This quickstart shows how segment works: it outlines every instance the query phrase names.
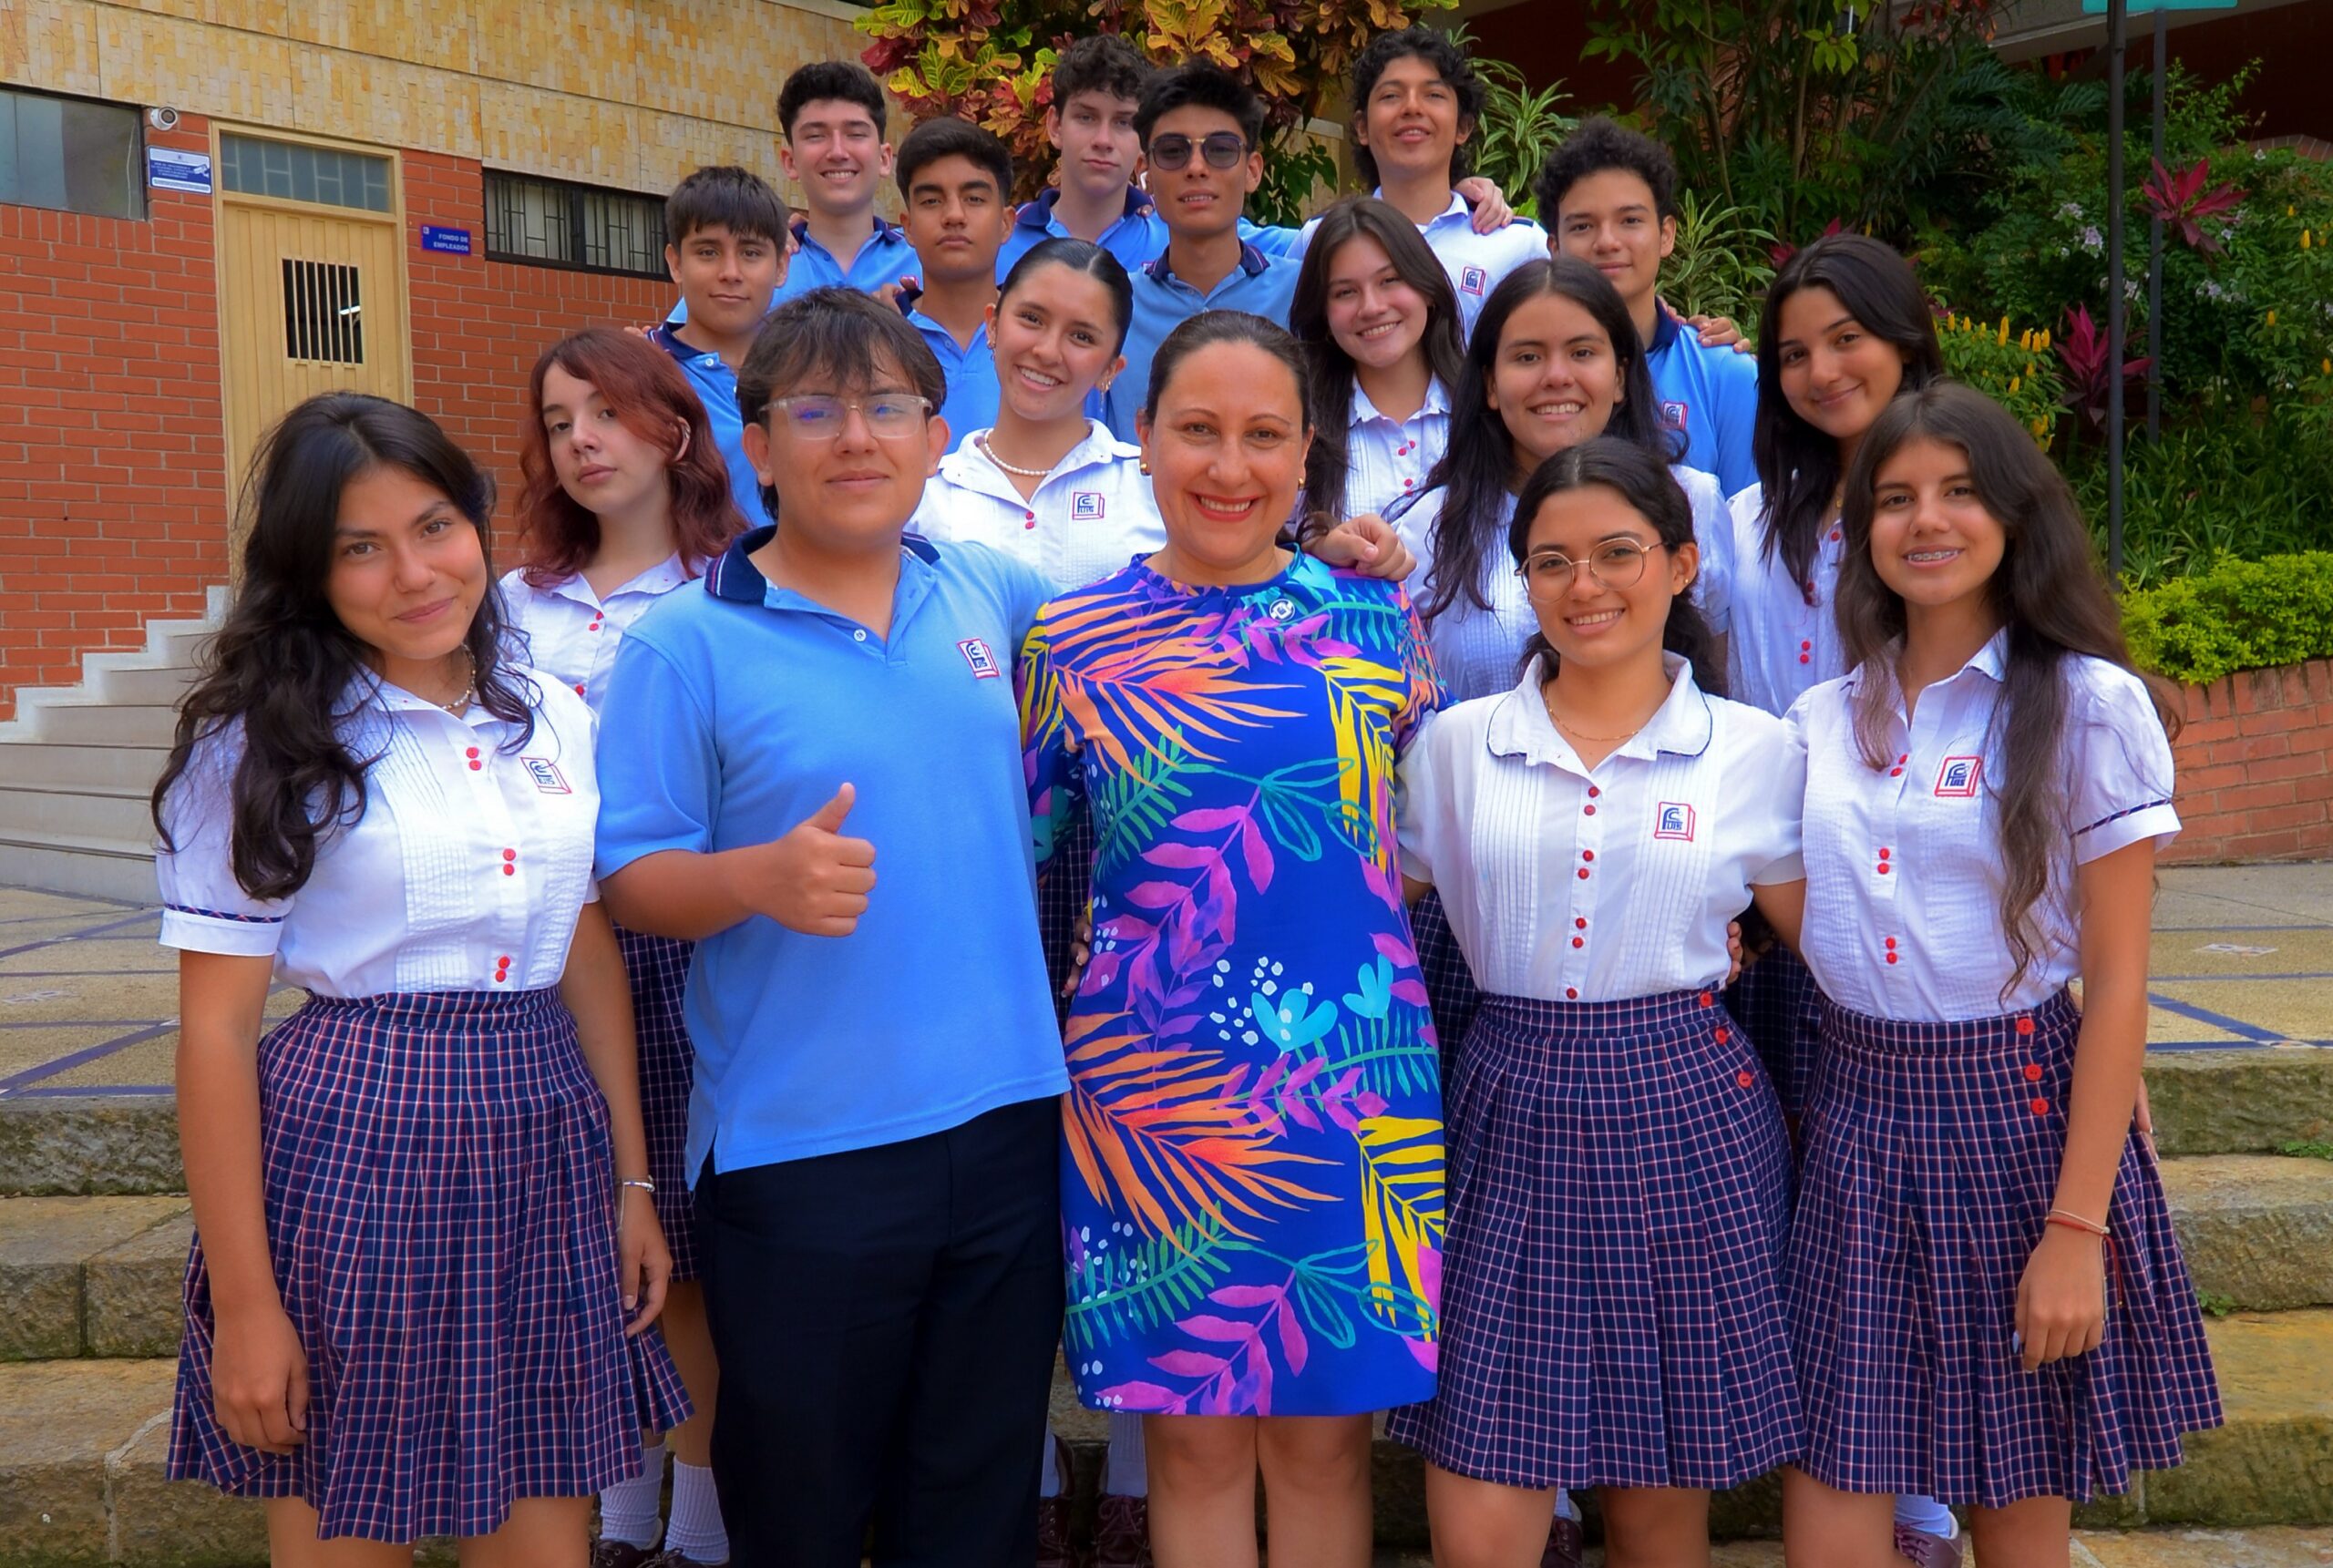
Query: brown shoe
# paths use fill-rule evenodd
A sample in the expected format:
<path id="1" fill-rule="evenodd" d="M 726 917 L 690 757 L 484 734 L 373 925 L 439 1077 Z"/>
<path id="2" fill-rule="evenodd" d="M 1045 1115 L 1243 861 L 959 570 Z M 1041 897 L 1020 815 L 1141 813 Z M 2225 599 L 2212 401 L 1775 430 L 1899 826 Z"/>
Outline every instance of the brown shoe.
<path id="1" fill-rule="evenodd" d="M 591 1561 L 591 1568 L 646 1568 L 652 1558 L 662 1554 L 654 1548 L 642 1548 L 622 1541 L 602 1538 L 594 1542 Z"/>
<path id="2" fill-rule="evenodd" d="M 1548 1541 L 1543 1554 L 1542 1568 L 1582 1568 L 1585 1548 L 1584 1534 L 1580 1522 L 1558 1514 L 1553 1519 Z"/>
<path id="3" fill-rule="evenodd" d="M 1897 1553 L 1916 1568 L 1961 1568 L 1963 1536 L 1943 1537 L 1899 1522 L 1895 1527 L 1894 1539 Z"/>
<path id="4" fill-rule="evenodd" d="M 1105 1494 L 1100 1498 L 1091 1568 L 1154 1568 L 1148 1536 L 1146 1499 Z"/>
<path id="5" fill-rule="evenodd" d="M 1071 1542 L 1070 1517 L 1072 1500 L 1072 1474 L 1069 1452 L 1065 1443 L 1057 1435 L 1053 1439 L 1060 1491 L 1058 1496 L 1039 1499 L 1037 1568 L 1084 1568 Z"/>

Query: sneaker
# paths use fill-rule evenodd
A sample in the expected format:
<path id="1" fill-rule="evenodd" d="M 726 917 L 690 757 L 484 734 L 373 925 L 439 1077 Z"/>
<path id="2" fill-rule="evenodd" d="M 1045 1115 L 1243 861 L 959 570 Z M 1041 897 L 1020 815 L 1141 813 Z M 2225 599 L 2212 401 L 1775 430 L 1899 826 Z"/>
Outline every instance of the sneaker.
<path id="1" fill-rule="evenodd" d="M 650 1564 L 663 1555 L 653 1548 L 644 1548 L 619 1540 L 601 1538 L 594 1542 L 591 1561 L 591 1568 L 650 1568 Z"/>
<path id="2" fill-rule="evenodd" d="M 1147 1531 L 1146 1499 L 1104 1494 L 1100 1499 L 1090 1568 L 1154 1568 Z"/>
<path id="3" fill-rule="evenodd" d="M 1056 1436 L 1053 1440 L 1055 1460 L 1061 1485 L 1060 1496 L 1039 1499 L 1037 1568 L 1084 1568 L 1071 1542 L 1070 1523 L 1072 1477 L 1069 1453 L 1065 1443 Z"/>
<path id="4" fill-rule="evenodd" d="M 1897 1553 L 1916 1568 L 1958 1568 L 1962 1561 L 1962 1538 L 1958 1534 L 1948 1538 L 1900 1522 L 1895 1525 L 1894 1542 Z"/>
<path id="5" fill-rule="evenodd" d="M 1543 1554 L 1542 1568 L 1582 1568 L 1585 1547 L 1584 1533 L 1580 1522 L 1558 1514 L 1553 1519 L 1548 1541 Z"/>

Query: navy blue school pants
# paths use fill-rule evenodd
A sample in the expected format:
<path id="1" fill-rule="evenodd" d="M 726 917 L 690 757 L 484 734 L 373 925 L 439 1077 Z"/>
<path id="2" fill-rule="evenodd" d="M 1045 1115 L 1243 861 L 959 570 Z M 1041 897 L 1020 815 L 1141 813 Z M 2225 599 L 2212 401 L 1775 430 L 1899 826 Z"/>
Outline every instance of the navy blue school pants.
<path id="1" fill-rule="evenodd" d="M 872 1529 L 872 1561 L 880 1568 L 1027 1568 L 1035 1556 L 1040 1457 L 1063 1307 L 1058 1183 L 1059 1101 L 1053 1097 L 1002 1107 L 945 1132 L 882 1146 L 714 1173 L 708 1163 L 694 1192 L 706 1304 L 721 1371 L 711 1459 L 735 1568 L 858 1568 Z"/>

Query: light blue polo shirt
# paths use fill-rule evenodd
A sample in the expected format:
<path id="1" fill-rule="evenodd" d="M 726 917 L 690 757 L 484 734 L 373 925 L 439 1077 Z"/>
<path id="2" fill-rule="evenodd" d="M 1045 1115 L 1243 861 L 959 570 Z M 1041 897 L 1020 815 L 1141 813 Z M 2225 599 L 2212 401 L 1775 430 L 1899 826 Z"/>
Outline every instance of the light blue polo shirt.
<path id="1" fill-rule="evenodd" d="M 806 219 L 796 218 L 789 229 L 798 246 L 789 261 L 786 277 L 775 291 L 770 307 L 773 311 L 788 300 L 819 287 L 846 286 L 869 293 L 920 271 L 920 262 L 903 231 L 876 216 L 871 236 L 846 263 L 808 235 Z M 688 318 L 684 299 L 667 315 L 669 324 L 684 324 Z"/>
<path id="2" fill-rule="evenodd" d="M 1138 186 L 1127 186 L 1122 214 L 1094 241 L 1115 256 L 1131 273 L 1165 254 L 1169 239 L 1167 227 L 1153 210 L 1151 196 Z M 1060 193 L 1056 187 L 1020 208 L 1014 226 L 999 252 L 997 275 L 1000 286 L 1012 268 L 1026 251 L 1048 238 L 1074 238 L 1059 220 L 1055 210 Z M 1244 217 L 1238 223 L 1240 239 L 1268 257 L 1301 256 L 1302 247 L 1300 230 L 1255 224 Z"/>
<path id="3" fill-rule="evenodd" d="M 1703 346 L 1697 333 L 1660 308 L 1655 337 L 1646 355 L 1666 428 L 1682 433 L 1686 442 L 1680 458 L 1686 466 L 1714 475 L 1729 497 L 1759 480 L 1752 443 L 1758 400 L 1756 358 L 1730 347 Z"/>
<path id="4" fill-rule="evenodd" d="M 1290 260 L 1268 258 L 1252 245 L 1243 243 L 1240 262 L 1206 293 L 1173 276 L 1165 254 L 1133 274 L 1133 316 L 1124 352 L 1126 364 L 1106 394 L 1105 420 L 1122 441 L 1136 441 L 1135 417 L 1147 395 L 1152 362 L 1162 341 L 1181 323 L 1208 310 L 1234 310 L 1254 313 L 1286 327 L 1300 263 Z"/>
<path id="5" fill-rule="evenodd" d="M 912 308 L 906 314 L 938 359 L 946 379 L 946 398 L 939 413 L 947 422 L 952 451 L 971 433 L 994 426 L 998 415 L 1001 393 L 992 344 L 985 323 L 976 330 L 969 346 L 960 345 L 947 327 Z"/>
<path id="6" fill-rule="evenodd" d="M 684 1006 L 697 1065 L 687 1148 L 693 1175 L 710 1153 L 721 1172 L 896 1143 L 950 1129 L 995 1108 L 1062 1093 L 1068 1085 L 1037 932 L 1033 864 L 1012 662 L 1050 585 L 1032 569 L 982 546 L 904 543 L 888 639 L 762 577 L 746 558 L 776 531 L 766 526 L 737 540 L 694 589 L 667 593 L 622 639 L 601 714 L 597 868 L 601 878 L 660 850 L 717 852 L 779 839 L 850 782 L 858 798 L 841 832 L 873 842 L 877 881 L 854 935 L 839 938 L 801 935 L 757 915 L 696 945 Z"/>
<path id="7" fill-rule="evenodd" d="M 743 417 L 737 399 L 735 374 L 718 354 L 696 349 L 680 340 L 673 332 L 674 323 L 669 322 L 649 332 L 649 339 L 673 358 L 697 394 L 727 469 L 731 492 L 745 523 L 755 527 L 768 520 L 760 494 L 759 481 L 745 454 L 742 439 Z"/>

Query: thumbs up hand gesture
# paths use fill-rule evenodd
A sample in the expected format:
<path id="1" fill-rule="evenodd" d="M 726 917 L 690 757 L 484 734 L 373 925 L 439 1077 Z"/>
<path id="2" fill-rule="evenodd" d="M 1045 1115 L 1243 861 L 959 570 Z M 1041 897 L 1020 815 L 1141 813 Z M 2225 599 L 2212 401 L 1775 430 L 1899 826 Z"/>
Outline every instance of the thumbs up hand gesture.
<path id="1" fill-rule="evenodd" d="M 866 839 L 845 835 L 841 830 L 855 801 L 854 785 L 845 782 L 824 805 L 781 837 L 741 856 L 740 902 L 788 928 L 813 936 L 843 937 L 853 933 L 876 880 L 874 845 Z"/>

